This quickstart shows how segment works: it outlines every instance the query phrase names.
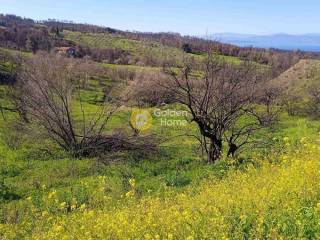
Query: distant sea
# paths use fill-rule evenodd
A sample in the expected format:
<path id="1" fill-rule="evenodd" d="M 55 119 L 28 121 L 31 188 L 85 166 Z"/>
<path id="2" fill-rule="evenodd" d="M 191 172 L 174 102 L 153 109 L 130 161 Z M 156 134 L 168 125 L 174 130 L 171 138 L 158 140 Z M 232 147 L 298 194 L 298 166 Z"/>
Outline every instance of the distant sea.
<path id="1" fill-rule="evenodd" d="M 260 48 L 267 48 L 265 49 L 273 48 L 287 50 L 298 50 L 314 52 L 320 52 L 320 34 L 311 34 L 297 35 L 283 34 L 265 35 L 263 36 L 246 34 L 228 33 L 219 33 L 208 36 L 210 39 L 217 40 L 221 42 L 237 45 L 242 47 L 246 47 L 250 46 Z"/>
<path id="2" fill-rule="evenodd" d="M 250 46 L 260 48 L 267 48 L 265 49 L 273 48 L 285 50 L 298 50 L 312 52 L 320 52 L 320 45 L 270 45 L 252 44 L 248 44 L 234 43 L 234 44 L 242 47 L 246 47 Z"/>
<path id="3" fill-rule="evenodd" d="M 310 46 L 307 45 L 303 46 L 294 46 L 296 47 L 288 46 L 280 46 L 276 48 L 287 50 L 296 50 L 298 49 L 303 51 L 316 52 L 320 52 L 320 46 Z"/>

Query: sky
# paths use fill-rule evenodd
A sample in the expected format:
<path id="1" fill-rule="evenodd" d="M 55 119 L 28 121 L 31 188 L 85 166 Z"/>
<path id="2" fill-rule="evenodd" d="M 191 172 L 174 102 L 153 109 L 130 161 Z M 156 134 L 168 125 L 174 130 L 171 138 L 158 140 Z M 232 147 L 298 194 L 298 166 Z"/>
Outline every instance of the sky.
<path id="1" fill-rule="evenodd" d="M 265 34 L 286 33 L 291 34 L 320 33 L 320 0 L 214 0 L 117 0 L 43 0 L 0 0 L 0 13 L 13 14 L 38 20 L 50 19 L 69 20 L 76 22 L 95 24 L 123 30 L 131 30 L 153 32 L 177 32 L 186 35 L 200 36 L 213 33 L 234 33 Z"/>

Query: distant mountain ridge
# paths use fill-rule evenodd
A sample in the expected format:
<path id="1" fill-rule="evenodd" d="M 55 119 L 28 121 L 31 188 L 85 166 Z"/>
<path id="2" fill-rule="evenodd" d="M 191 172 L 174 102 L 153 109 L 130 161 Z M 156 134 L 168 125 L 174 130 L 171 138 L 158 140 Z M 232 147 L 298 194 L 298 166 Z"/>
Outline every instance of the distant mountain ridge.
<path id="1" fill-rule="evenodd" d="M 270 35 L 260 35 L 248 34 L 226 33 L 217 33 L 205 37 L 212 40 L 216 40 L 221 42 L 226 43 L 237 45 L 243 47 L 251 46 L 261 48 L 275 48 L 287 50 L 296 50 L 311 51 L 320 52 L 320 34 L 316 33 L 312 33 L 300 35 L 295 35 L 282 33 Z"/>

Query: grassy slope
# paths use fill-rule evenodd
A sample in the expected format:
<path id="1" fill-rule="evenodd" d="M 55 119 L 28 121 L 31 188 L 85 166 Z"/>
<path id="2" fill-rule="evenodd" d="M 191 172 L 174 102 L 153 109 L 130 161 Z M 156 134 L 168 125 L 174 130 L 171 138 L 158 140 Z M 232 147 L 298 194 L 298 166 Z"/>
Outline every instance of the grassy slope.
<path id="1" fill-rule="evenodd" d="M 255 221 L 256 216 L 249 207 L 251 201 L 260 202 L 260 198 L 253 198 L 254 188 L 263 183 L 264 179 L 283 178 L 284 183 L 292 178 L 287 175 L 284 167 L 280 175 L 267 175 L 267 172 L 279 167 L 266 165 L 266 170 L 249 170 L 249 177 L 243 170 L 252 164 L 259 167 L 263 158 L 255 157 L 250 153 L 251 158 L 241 164 L 228 160 L 223 160 L 213 166 L 208 166 L 195 154 L 196 141 L 185 137 L 174 137 L 185 132 L 186 128 L 161 127 L 159 119 L 154 119 L 154 125 L 150 131 L 173 139 L 162 146 L 160 155 L 148 156 L 120 154 L 115 158 L 117 162 L 104 164 L 94 159 L 72 159 L 59 150 L 49 141 L 42 141 L 37 128 L 16 131 L 10 122 L 1 120 L 0 164 L 0 176 L 4 181 L 7 191 L 6 197 L 1 204 L 0 217 L 2 224 L 0 228 L 6 239 L 31 235 L 31 228 L 35 223 L 38 227 L 34 233 L 39 238 L 61 239 L 74 232 L 76 227 L 95 223 L 92 218 L 87 218 L 89 213 L 101 223 L 99 230 L 92 227 L 79 231 L 79 238 L 87 239 L 98 234 L 99 238 L 106 238 L 111 234 L 120 239 L 125 236 L 134 238 L 147 234 L 163 236 L 171 232 L 175 239 L 194 234 L 195 238 L 221 236 L 231 231 L 232 225 L 241 214 L 248 213 L 250 221 Z M 275 152 L 280 151 L 285 135 L 290 138 L 291 149 L 296 149 L 301 138 L 306 137 L 312 142 L 317 141 L 320 123 L 300 118 L 293 118 L 283 115 L 280 123 L 274 131 L 276 150 L 265 159 L 278 162 L 282 159 Z M 238 201 L 226 203 L 230 208 L 237 207 L 237 211 L 234 216 L 228 211 L 217 214 L 213 208 L 204 214 L 202 220 L 196 215 L 206 209 L 201 207 L 217 205 L 224 209 L 223 197 L 216 199 L 217 195 L 239 199 L 235 193 L 237 188 L 241 191 L 246 191 L 248 204 L 241 209 Z M 123 109 L 111 121 L 111 128 L 120 128 L 129 130 L 128 123 L 130 116 L 130 109 Z M 191 211 L 191 219 L 195 218 L 189 228 L 184 218 L 176 218 L 176 224 L 169 213 L 180 210 Z M 88 90 L 85 107 L 93 112 L 96 107 L 91 100 L 98 97 Z M 138 219 L 146 212 L 150 214 L 150 223 Z M 163 228 L 156 228 L 155 221 L 160 215 Z M 217 222 L 209 223 L 216 230 L 212 232 L 206 227 L 213 217 Z M 168 202 L 164 202 L 156 196 L 170 196 Z M 248 180 L 258 176 L 257 182 L 251 181 L 251 185 L 245 185 Z M 130 185 L 129 179 L 135 179 L 137 183 L 134 187 Z M 93 82 L 90 87 L 99 91 L 99 86 Z M 194 126 L 187 126 L 188 133 L 195 131 Z M 68 206 L 74 208 L 72 214 L 66 213 Z M 113 222 L 112 217 L 116 223 L 121 221 L 121 225 L 108 226 Z M 278 200 L 282 197 L 281 192 L 274 192 Z M 124 197 L 133 190 L 135 197 Z M 200 231 L 192 231 L 199 227 L 201 223 L 205 223 Z M 231 173 L 237 169 L 242 170 L 235 175 Z M 239 188 L 239 178 L 245 183 Z M 147 204 L 151 208 L 143 209 L 143 204 Z M 128 222 L 122 218 L 127 219 L 129 214 L 132 221 Z M 266 191 L 274 189 L 272 183 Z M 199 196 L 193 196 L 193 193 L 200 191 Z M 301 188 L 293 188 L 300 194 Z M 228 224 L 224 218 L 233 220 Z M 242 230 L 235 226 L 240 235 Z M 262 205 L 263 209 L 272 206 Z M 55 192 L 53 201 L 50 196 Z M 128 232 L 124 229 L 135 229 Z M 9 202 L 9 198 L 17 200 Z M 59 231 L 53 229 L 62 227 Z M 42 151 L 47 148 L 50 152 Z M 225 183 L 217 180 L 224 179 Z M 272 222 L 269 227 L 273 229 Z M 171 228 L 172 223 L 176 228 Z M 312 166 L 317 169 L 318 165 Z M 250 190 L 245 190 L 247 186 Z M 216 202 L 212 203 L 213 198 Z"/>
<path id="2" fill-rule="evenodd" d="M 0 239 L 22 239 L 27 236 L 33 239 L 69 239 L 72 235 L 80 239 L 132 238 L 157 239 L 157 235 L 164 239 L 183 239 L 222 238 L 239 239 L 249 236 L 257 238 L 267 238 L 312 237 L 320 231 L 315 223 L 318 219 L 317 203 L 319 199 L 320 191 L 316 183 L 319 179 L 318 150 L 310 144 L 305 146 L 305 150 L 300 155 L 293 152 L 304 143 L 299 141 L 306 136 L 309 142 L 317 142 L 320 129 L 320 123 L 302 118 L 293 118 L 283 114 L 279 125 L 270 133 L 275 135 L 273 152 L 263 155 L 265 149 L 255 152 L 245 151 L 243 156 L 247 156 L 243 164 L 226 158 L 213 166 L 207 166 L 197 154 L 195 140 L 184 137 L 174 137 L 187 131 L 191 133 L 195 131 L 194 126 L 180 128 L 160 127 L 160 119 L 154 119 L 154 124 L 150 132 L 173 139 L 162 146 L 160 154 L 151 156 L 121 154 L 111 157 L 115 162 L 105 164 L 95 159 L 73 159 L 62 152 L 50 141 L 44 140 L 37 126 L 27 129 L 17 129 L 12 125 L 15 115 L 9 114 L 6 122 L 0 116 L 0 186 L 2 201 L 0 198 Z M 101 86 L 96 81 L 92 81 L 84 99 L 86 107 L 92 114 L 97 107 L 94 103 L 101 97 Z M 130 109 L 124 108 L 112 119 L 110 128 L 120 128 L 129 130 Z M 109 46 L 124 46 L 135 54 L 139 52 L 140 45 L 112 39 Z M 129 68 L 144 70 L 159 70 L 157 68 L 130 66 Z M 108 43 L 102 42 L 101 47 L 109 47 Z M 128 66 L 107 65 L 107 67 L 126 67 Z M 80 111 L 76 109 L 74 113 L 80 117 Z M 136 183 L 130 184 L 129 179 L 135 179 Z M 283 137 L 289 137 L 289 141 L 284 142 Z M 104 160 L 111 160 L 108 155 Z M 285 163 L 288 158 L 293 161 Z"/>
<path id="3" fill-rule="evenodd" d="M 4 224 L 0 224 L 1 233 L 6 240 L 33 235 L 33 239 L 62 239 L 77 236 L 77 239 L 105 239 L 111 236 L 115 239 L 149 237 L 154 240 L 158 234 L 160 238 L 184 239 L 192 236 L 196 239 L 221 239 L 225 237 L 232 239 L 241 239 L 246 236 L 258 238 L 303 237 L 318 236 L 320 230 L 316 223 L 319 218 L 317 204 L 320 199 L 320 191 L 318 183 L 320 179 L 319 150 L 317 145 L 307 143 L 318 140 L 319 122 L 283 117 L 281 124 L 277 130 L 277 144 L 284 146 L 280 155 L 273 153 L 265 158 L 273 163 L 255 157 L 248 163 L 240 166 L 235 162 L 224 160 L 214 166 L 205 166 L 193 152 L 192 142 L 186 143 L 180 139 L 168 144 L 169 148 L 164 148 L 162 155 L 149 157 L 120 155 L 118 162 L 105 165 L 92 159 L 74 160 L 57 153 L 52 156 L 43 153 L 38 149 L 49 143 L 25 142 L 12 150 L 2 141 L 0 150 L 1 160 L 1 176 L 5 178 L 5 184 L 10 187 L 12 196 L 16 196 L 20 199 L 2 204 L 1 219 Z M 122 113 L 125 115 L 114 120 L 114 124 L 126 120 L 127 113 Z M 174 130 L 166 129 L 165 134 L 173 134 Z M 153 129 L 160 132 L 158 123 Z M 289 140 L 283 140 L 283 136 L 288 136 Z M 304 149 L 297 150 L 302 143 Z M 130 183 L 130 179 L 135 179 L 136 183 Z"/>
<path id="4" fill-rule="evenodd" d="M 284 87 L 285 88 L 294 91 L 303 91 L 309 85 L 318 81 L 317 76 L 315 74 L 319 73 L 320 65 L 320 61 L 318 60 L 300 60 L 297 64 L 289 69 L 283 73 L 277 78 L 273 80 L 274 83 Z"/>

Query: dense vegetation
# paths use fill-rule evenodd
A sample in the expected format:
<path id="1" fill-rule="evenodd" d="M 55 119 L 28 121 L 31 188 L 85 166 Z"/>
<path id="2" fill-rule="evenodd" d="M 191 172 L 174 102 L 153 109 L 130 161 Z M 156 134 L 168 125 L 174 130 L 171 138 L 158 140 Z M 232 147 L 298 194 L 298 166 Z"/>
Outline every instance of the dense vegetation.
<path id="1" fill-rule="evenodd" d="M 319 138 L 320 129 L 319 72 L 320 66 L 317 54 L 247 48 L 243 48 L 176 34 L 129 33 L 103 27 L 52 20 L 39 22 L 14 16 L 0 15 L 0 75 L 0 239 L 278 239 L 316 239 L 320 237 Z M 147 129 L 141 128 L 130 120 L 135 114 L 146 113 L 152 116 Z"/>

